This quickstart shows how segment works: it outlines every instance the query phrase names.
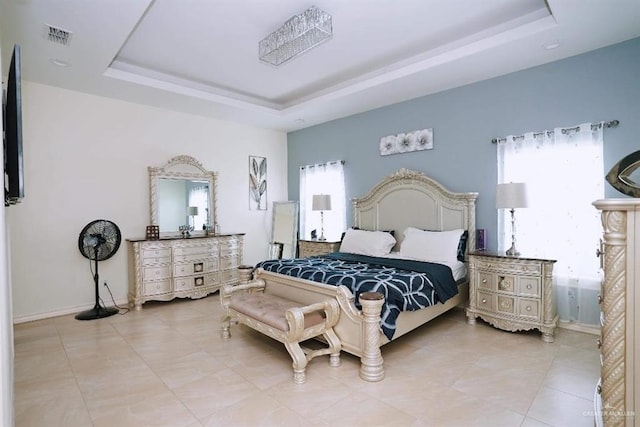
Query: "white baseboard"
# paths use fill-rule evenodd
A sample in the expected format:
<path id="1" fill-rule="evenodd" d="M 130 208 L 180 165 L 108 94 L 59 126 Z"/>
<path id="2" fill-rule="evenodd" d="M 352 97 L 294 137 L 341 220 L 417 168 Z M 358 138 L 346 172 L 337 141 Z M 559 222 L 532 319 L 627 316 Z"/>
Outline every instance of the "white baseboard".
<path id="1" fill-rule="evenodd" d="M 595 325 L 590 325 L 579 323 L 563 321 L 558 321 L 558 327 L 561 328 L 574 331 L 586 333 L 599 336 L 601 334 L 601 330 L 599 326 Z"/>
<path id="2" fill-rule="evenodd" d="M 13 324 L 17 324 L 29 322 L 62 316 L 71 314 L 75 314 L 92 308 L 95 306 L 95 303 L 92 304 L 66 308 L 50 312 L 27 315 L 19 316 L 15 316 L 13 319 Z M 128 299 L 123 299 L 115 302 L 119 307 L 128 307 Z"/>

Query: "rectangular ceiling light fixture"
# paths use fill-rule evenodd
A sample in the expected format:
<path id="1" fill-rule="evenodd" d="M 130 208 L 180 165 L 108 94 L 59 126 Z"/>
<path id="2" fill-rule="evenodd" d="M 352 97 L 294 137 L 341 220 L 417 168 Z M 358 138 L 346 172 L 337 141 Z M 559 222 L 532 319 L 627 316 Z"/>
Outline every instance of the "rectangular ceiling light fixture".
<path id="1" fill-rule="evenodd" d="M 300 14 L 294 16 L 288 20 L 278 29 L 259 42 L 259 59 L 264 62 L 278 66 L 290 60 L 328 40 L 332 37 L 332 19 L 331 15 L 321 10 L 314 5 Z"/>

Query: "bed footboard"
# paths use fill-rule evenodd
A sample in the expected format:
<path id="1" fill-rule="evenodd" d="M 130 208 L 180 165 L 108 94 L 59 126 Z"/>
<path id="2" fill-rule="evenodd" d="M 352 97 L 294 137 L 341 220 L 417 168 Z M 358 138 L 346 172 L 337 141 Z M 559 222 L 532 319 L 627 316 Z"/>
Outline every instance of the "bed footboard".
<path id="1" fill-rule="evenodd" d="M 344 286 L 332 286 L 257 269 L 254 273 L 254 279 L 259 279 L 265 282 L 265 293 L 271 294 L 290 299 L 306 304 L 311 304 L 325 300 L 328 296 L 336 298 L 340 307 L 340 316 L 338 322 L 333 328 L 342 345 L 342 350 L 359 357 L 361 361 L 360 376 L 367 381 L 381 381 L 384 377 L 383 360 L 381 354 L 380 347 L 389 341 L 380 330 L 380 314 L 384 299 L 381 294 L 371 292 L 368 300 L 361 299 L 363 310 L 358 310 L 354 303 L 356 297 Z M 374 296 L 379 295 L 380 299 Z"/>

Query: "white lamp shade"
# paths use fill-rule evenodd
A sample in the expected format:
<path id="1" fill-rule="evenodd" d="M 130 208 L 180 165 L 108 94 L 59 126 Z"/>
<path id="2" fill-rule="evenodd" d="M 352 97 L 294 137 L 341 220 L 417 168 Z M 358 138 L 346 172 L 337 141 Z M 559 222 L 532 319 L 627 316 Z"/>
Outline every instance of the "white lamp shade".
<path id="1" fill-rule="evenodd" d="M 501 209 L 505 209 L 524 208 L 528 207 L 528 203 L 526 185 L 525 183 L 505 183 L 497 185 L 496 198 L 496 208 Z"/>
<path id="2" fill-rule="evenodd" d="M 312 204 L 312 211 L 324 211 L 331 210 L 331 196 L 327 194 L 317 194 L 313 195 Z"/>
<path id="3" fill-rule="evenodd" d="M 188 209 L 188 215 L 191 216 L 197 216 L 198 214 L 198 207 L 196 206 L 189 206 Z"/>

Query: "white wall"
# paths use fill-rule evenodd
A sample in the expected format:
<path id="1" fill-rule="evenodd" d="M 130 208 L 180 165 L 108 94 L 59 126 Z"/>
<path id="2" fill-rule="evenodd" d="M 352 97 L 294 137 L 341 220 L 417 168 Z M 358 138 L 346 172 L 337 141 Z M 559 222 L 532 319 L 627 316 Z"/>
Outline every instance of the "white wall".
<path id="1" fill-rule="evenodd" d="M 23 81 L 23 120 L 25 180 L 25 198 L 21 204 L 7 210 L 6 214 L 12 237 L 10 246 L 13 289 L 14 321 L 19 322 L 91 308 L 95 299 L 93 280 L 88 260 L 79 253 L 77 241 L 81 229 L 93 219 L 110 219 L 122 230 L 123 239 L 142 237 L 149 222 L 148 165 L 161 166 L 174 156 L 184 154 L 197 158 L 205 168 L 219 172 L 217 211 L 222 232 L 245 232 L 244 263 L 254 264 L 267 256 L 272 211 L 249 211 L 248 155 L 266 156 L 268 163 L 268 202 L 287 200 L 287 141 L 283 133 L 149 107 Z M 100 292 L 107 305 L 112 305 L 101 282 L 108 281 L 117 302 L 125 301 L 127 292 L 127 246 L 124 240 L 116 255 L 100 264 Z"/>

